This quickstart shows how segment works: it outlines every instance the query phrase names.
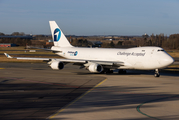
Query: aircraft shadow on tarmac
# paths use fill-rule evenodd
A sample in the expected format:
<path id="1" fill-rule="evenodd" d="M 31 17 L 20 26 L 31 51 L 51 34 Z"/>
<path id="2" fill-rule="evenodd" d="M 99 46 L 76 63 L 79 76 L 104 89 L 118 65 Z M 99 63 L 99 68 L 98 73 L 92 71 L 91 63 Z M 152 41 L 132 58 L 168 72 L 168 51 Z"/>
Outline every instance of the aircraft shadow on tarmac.
<path id="1" fill-rule="evenodd" d="M 19 83 L 19 81 L 14 79 L 9 79 L 1 80 L 2 79 L 1 77 L 0 87 L 1 94 L 0 95 L 0 112 L 0 119 L 3 120 L 34 120 L 38 119 L 39 120 L 43 120 L 52 114 L 53 114 L 62 107 L 68 104 L 72 101 L 78 96 L 79 96 L 86 91 L 92 87 L 87 87 L 79 89 L 75 88 L 75 86 L 69 86 L 65 84 L 58 84 L 60 83 L 54 84 L 45 84 L 33 82 L 24 81 L 24 83 Z"/>

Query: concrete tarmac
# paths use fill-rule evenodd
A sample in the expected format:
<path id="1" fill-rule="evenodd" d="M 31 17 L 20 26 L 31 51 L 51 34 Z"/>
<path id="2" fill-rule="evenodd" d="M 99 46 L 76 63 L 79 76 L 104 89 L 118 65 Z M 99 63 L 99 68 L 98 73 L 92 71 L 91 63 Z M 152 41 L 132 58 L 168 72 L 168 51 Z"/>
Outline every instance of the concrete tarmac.
<path id="1" fill-rule="evenodd" d="M 56 119 L 71 120 L 89 120 L 93 119 L 98 120 L 154 120 L 152 119 L 159 120 L 178 120 L 179 118 L 179 79 L 179 75 L 175 73 L 161 73 L 161 77 L 157 78 L 154 77 L 152 72 L 146 71 L 128 71 L 128 73 L 124 75 L 119 75 L 115 73 L 107 75 L 96 74 L 90 75 L 98 77 L 100 76 L 108 78 L 101 85 L 95 88 L 86 95 L 68 107 L 63 110 L 59 111 L 59 113 L 50 118 L 56 120 Z"/>
<path id="2" fill-rule="evenodd" d="M 173 72 L 167 73 L 162 71 L 160 77 L 156 79 L 153 75 L 153 72 L 147 71 L 127 71 L 127 74 L 118 75 L 117 73 L 105 75 L 106 74 L 93 74 L 83 69 L 77 69 L 78 67 L 70 65 L 65 66 L 64 70 L 58 71 L 50 70 L 52 69 L 46 67 L 46 64 L 15 63 L 0 63 L 0 68 L 6 68 L 4 69 L 0 69 L 1 74 L 0 79 L 1 91 L 0 95 L 1 100 L 0 104 L 1 106 L 0 119 L 9 119 L 10 117 L 15 119 L 42 119 L 46 118 L 54 120 L 89 120 L 93 119 L 98 120 L 154 120 L 152 119 L 161 120 L 179 120 L 179 75 Z M 98 85 L 97 88 L 93 86 Z"/>
<path id="3" fill-rule="evenodd" d="M 48 65 L 44 63 L 43 64 L 37 63 L 39 64 L 23 63 L 0 63 L 0 120 L 42 120 L 47 118 L 61 108 L 67 105 L 81 95 L 93 87 L 100 82 L 106 78 L 100 77 L 84 75 L 78 75 L 78 70 L 73 66 L 69 68 L 67 64 L 66 68 L 62 71 L 55 71 L 48 67 Z"/>

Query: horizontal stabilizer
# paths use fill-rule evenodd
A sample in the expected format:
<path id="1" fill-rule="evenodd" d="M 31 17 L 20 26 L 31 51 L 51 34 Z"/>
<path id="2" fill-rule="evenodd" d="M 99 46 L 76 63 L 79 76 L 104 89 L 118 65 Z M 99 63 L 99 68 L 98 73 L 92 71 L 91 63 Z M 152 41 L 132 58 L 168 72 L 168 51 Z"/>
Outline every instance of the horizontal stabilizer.
<path id="1" fill-rule="evenodd" d="M 9 55 L 10 54 L 5 53 L 4 53 L 7 58 L 14 58 Z"/>

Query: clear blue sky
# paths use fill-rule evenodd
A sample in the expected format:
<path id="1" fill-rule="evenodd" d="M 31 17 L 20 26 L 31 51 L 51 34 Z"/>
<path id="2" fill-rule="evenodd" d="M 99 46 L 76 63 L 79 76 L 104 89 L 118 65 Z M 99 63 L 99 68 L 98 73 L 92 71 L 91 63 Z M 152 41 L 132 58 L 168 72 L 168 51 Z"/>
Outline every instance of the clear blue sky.
<path id="1" fill-rule="evenodd" d="M 13 32 L 24 32 L 27 34 L 50 34 L 50 30 L 48 20 L 55 20 L 64 33 L 64 34 L 79 35 L 141 35 L 145 33 L 151 35 L 152 33 L 157 34 L 163 33 L 166 35 L 174 34 L 175 33 L 179 33 L 179 0 L 0 0 L 0 31 L 6 34 L 10 34 Z"/>

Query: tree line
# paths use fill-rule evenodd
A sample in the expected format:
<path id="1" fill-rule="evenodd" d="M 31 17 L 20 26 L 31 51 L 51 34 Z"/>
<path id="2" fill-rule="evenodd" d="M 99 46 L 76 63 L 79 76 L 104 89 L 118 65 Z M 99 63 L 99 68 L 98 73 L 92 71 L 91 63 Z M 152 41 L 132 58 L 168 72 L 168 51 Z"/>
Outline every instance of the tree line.
<path id="1" fill-rule="evenodd" d="M 19 46 L 22 46 L 31 45 L 31 40 L 27 39 L 17 38 L 0 38 L 0 43 L 13 43 Z"/>
<path id="2" fill-rule="evenodd" d="M 152 34 L 151 36 L 140 38 L 142 39 L 130 40 L 126 40 L 122 42 L 120 41 L 119 40 L 116 44 L 112 41 L 109 43 L 101 46 L 107 47 L 107 46 L 115 48 L 119 48 L 124 46 L 128 47 L 132 47 L 147 46 L 156 46 L 161 47 L 165 49 L 175 50 L 179 50 L 179 34 L 173 34 L 168 37 L 163 34 L 156 35 Z"/>
<path id="3" fill-rule="evenodd" d="M 101 47 L 106 48 L 116 48 L 131 47 L 148 46 L 156 46 L 161 47 L 165 49 L 170 49 L 175 50 L 173 49 L 179 50 L 179 34 L 173 34 L 168 37 L 163 34 L 156 35 L 152 34 L 151 36 L 146 35 L 141 38 L 140 38 L 133 40 L 128 40 L 120 41 L 116 42 L 115 40 L 113 41 L 107 42 L 103 42 L 103 45 L 102 43 Z M 91 43 L 86 40 L 88 39 L 77 39 L 73 40 L 72 38 L 72 45 L 77 46 L 83 46 L 85 47 L 93 45 Z"/>
<path id="4" fill-rule="evenodd" d="M 26 34 L 23 32 L 13 32 L 13 33 L 9 35 L 14 36 L 22 36 Z M 5 36 L 5 34 L 1 32 L 0 31 L 0 36 Z"/>
<path id="5" fill-rule="evenodd" d="M 179 34 L 173 34 L 168 37 L 163 34 L 156 35 L 152 34 L 149 38 L 144 38 L 144 39 L 140 41 L 136 41 L 137 44 L 134 45 L 141 46 L 157 46 L 161 47 L 165 49 L 175 49 L 179 50 Z"/>
<path id="6" fill-rule="evenodd" d="M 151 46 L 157 46 L 161 47 L 165 49 L 173 49 L 179 50 L 179 34 L 172 34 L 168 37 L 163 34 L 156 35 L 152 34 L 151 36 L 145 35 L 142 36 L 142 38 L 139 38 L 132 40 L 117 41 L 103 42 L 104 43 L 100 46 L 106 48 L 108 47 L 113 48 L 118 48 L 128 46 L 128 47 Z M 16 38 L 7 38 L 4 37 L 0 38 L 0 43 L 13 43 L 22 46 L 28 45 L 32 45 L 32 44 L 31 40 L 22 38 L 14 37 Z M 75 46 L 79 46 L 88 47 L 93 45 L 94 44 L 90 42 L 86 39 L 81 38 L 79 39 L 75 38 L 77 39 L 72 39 L 70 40 L 71 44 Z M 35 41 L 35 39 L 39 39 L 43 40 L 44 39 L 52 39 L 51 36 L 43 36 L 37 35 L 36 38 L 32 41 Z M 26 35 L 22 32 L 20 33 L 18 32 L 14 32 L 10 35 L 18 36 L 22 35 Z M 0 32 L 0 36 L 4 36 L 5 34 Z"/>

